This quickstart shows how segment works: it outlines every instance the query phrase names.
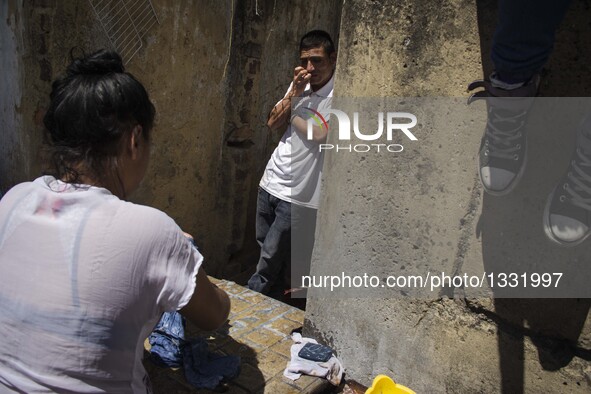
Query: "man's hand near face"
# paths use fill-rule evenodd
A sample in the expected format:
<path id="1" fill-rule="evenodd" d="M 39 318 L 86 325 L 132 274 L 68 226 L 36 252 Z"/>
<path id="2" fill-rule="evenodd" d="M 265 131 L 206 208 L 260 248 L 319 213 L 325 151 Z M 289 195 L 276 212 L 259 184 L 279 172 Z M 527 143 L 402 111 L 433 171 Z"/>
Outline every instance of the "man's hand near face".
<path id="1" fill-rule="evenodd" d="M 307 85 L 311 78 L 311 74 L 304 68 L 299 66 L 294 69 L 294 74 L 292 86 L 288 93 L 272 110 L 268 118 L 267 126 L 272 130 L 283 130 L 289 121 L 291 116 L 291 98 L 301 96 L 304 92 Z"/>
<path id="2" fill-rule="evenodd" d="M 306 87 L 312 76 L 304 67 L 299 66 L 294 69 L 294 75 L 292 89 L 291 88 L 292 97 L 298 97 L 303 94 Z"/>

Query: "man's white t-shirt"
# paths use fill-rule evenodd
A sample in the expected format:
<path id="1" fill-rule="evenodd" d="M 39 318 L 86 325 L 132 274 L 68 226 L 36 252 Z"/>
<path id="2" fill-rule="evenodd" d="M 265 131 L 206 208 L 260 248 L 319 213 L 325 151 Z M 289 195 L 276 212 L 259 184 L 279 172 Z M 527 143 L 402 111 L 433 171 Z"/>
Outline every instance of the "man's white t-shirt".
<path id="1" fill-rule="evenodd" d="M 298 132 L 289 124 L 277 147 L 274 151 L 266 167 L 259 185 L 270 194 L 285 201 L 301 206 L 318 209 L 320 197 L 320 186 L 324 155 L 324 151 L 320 151 L 318 142 L 308 140 L 306 136 Z M 310 97 L 309 107 L 326 116 L 323 111 L 330 108 L 334 84 L 334 73 L 330 80 L 321 88 L 314 92 L 308 83 L 302 97 Z M 291 84 L 286 93 L 285 97 L 291 89 Z"/>
<path id="2" fill-rule="evenodd" d="M 187 304 L 194 292 L 196 275 L 203 259 L 172 219 L 161 211 L 121 200 L 103 188 L 82 185 L 75 187 L 48 176 L 15 186 L 0 200 L 0 328 L 3 338 L 0 342 L 0 393 L 11 392 L 148 393 L 150 388 L 148 378 L 142 365 L 143 343 L 164 311 L 175 311 Z"/>

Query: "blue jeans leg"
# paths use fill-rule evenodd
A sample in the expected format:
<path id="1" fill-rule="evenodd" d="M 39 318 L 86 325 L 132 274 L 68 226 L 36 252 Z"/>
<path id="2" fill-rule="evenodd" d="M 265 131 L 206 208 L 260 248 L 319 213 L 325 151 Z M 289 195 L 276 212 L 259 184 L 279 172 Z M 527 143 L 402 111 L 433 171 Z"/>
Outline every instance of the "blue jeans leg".
<path id="1" fill-rule="evenodd" d="M 556 29 L 563 18 L 571 0 L 499 0 L 499 18 L 493 40 L 491 57 L 496 71 L 502 80 L 511 83 L 528 81 L 535 73 L 539 72 L 548 59 L 553 48 Z"/>
<path id="2" fill-rule="evenodd" d="M 269 293 L 278 280 L 283 280 L 279 277 L 283 268 L 289 266 L 291 250 L 291 204 L 288 202 L 271 195 L 263 189 L 259 189 L 257 205 L 256 230 L 257 241 L 261 247 L 260 257 L 255 272 L 249 280 L 248 283 L 248 288 L 264 294 L 269 294 Z"/>

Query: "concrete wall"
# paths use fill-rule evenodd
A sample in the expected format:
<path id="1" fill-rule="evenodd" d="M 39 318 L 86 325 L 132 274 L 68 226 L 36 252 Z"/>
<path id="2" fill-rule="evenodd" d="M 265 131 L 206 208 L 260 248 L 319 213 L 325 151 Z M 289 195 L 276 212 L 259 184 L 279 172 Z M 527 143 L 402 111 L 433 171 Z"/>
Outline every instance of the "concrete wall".
<path id="1" fill-rule="evenodd" d="M 0 68 L 4 71 L 0 77 L 0 84 L 5 94 L 0 95 L 0 106 L 1 110 L 0 125 L 2 132 L 0 147 L 0 156 L 8 159 L 0 161 L 0 192 L 7 186 L 8 180 L 5 175 L 9 172 L 8 164 L 18 160 L 17 150 L 22 150 L 22 143 L 17 132 L 17 126 L 21 121 L 21 116 L 17 110 L 22 98 L 21 87 L 22 83 L 19 68 L 19 59 L 17 55 L 17 48 L 23 46 L 23 37 L 22 30 L 17 28 L 13 30 L 9 26 L 16 26 L 16 15 L 21 13 L 13 9 L 9 11 L 9 6 L 13 7 L 16 5 L 3 2 L 0 6 L 0 18 L 7 22 L 0 25 L 0 45 L 3 55 L 0 59 Z"/>
<path id="2" fill-rule="evenodd" d="M 146 32 L 142 48 L 125 66 L 146 86 L 157 109 L 151 163 L 144 182 L 132 200 L 156 207 L 171 215 L 184 230 L 194 235 L 206 260 L 208 272 L 215 275 L 244 280 L 256 263 L 258 250 L 254 237 L 254 211 L 257 185 L 265 164 L 280 136 L 270 134 L 265 125 L 267 114 L 288 86 L 297 57 L 297 46 L 301 35 L 314 27 L 337 33 L 340 19 L 338 1 L 318 2 L 293 1 L 289 3 L 273 1 L 153 0 L 160 23 Z M 0 190 L 6 190 L 14 184 L 39 176 L 43 167 L 41 136 L 43 111 L 48 99 L 51 81 L 68 65 L 70 48 L 77 46 L 87 53 L 110 45 L 88 1 L 67 1 L 45 0 L 27 1 L 10 0 L 1 4 L 1 48 L 2 90 L 0 94 Z"/>
<path id="3" fill-rule="evenodd" d="M 223 104 L 230 52 L 233 13 L 232 2 L 204 1 L 199 2 L 183 1 L 154 1 L 154 7 L 161 23 L 154 27 L 146 38 L 146 45 L 130 63 L 129 70 L 145 82 L 158 111 L 154 134 L 152 158 L 148 173 L 140 189 L 134 198 L 138 202 L 156 207 L 168 213 L 186 231 L 192 234 L 206 259 L 209 271 L 215 275 L 217 266 L 228 256 L 224 248 L 226 240 L 221 235 L 230 218 L 216 212 L 219 164 L 222 153 L 223 120 L 225 115 Z"/>
<path id="4" fill-rule="evenodd" d="M 541 231 L 542 213 L 546 197 L 564 168 L 547 163 L 567 163 L 574 136 L 555 133 L 544 141 L 533 133 L 532 153 L 524 186 L 505 199 L 484 195 L 475 172 L 480 139 L 484 130 L 485 116 L 450 132 L 420 127 L 418 144 L 405 144 L 405 151 L 399 155 L 345 154 L 328 151 L 325 162 L 322 198 L 311 274 L 367 273 L 400 275 L 406 273 L 447 272 L 474 267 L 490 271 L 513 261 L 544 269 L 568 270 L 575 261 L 588 261 L 589 246 L 568 252 L 549 245 Z M 588 300 L 487 300 L 466 298 L 454 288 L 445 296 L 429 300 L 408 297 L 374 298 L 337 297 L 319 293 L 307 301 L 305 333 L 331 345 L 345 365 L 348 376 L 369 385 L 373 376 L 383 372 L 420 393 L 495 393 L 588 392 L 590 385 L 591 323 Z M 335 94 L 341 97 L 427 97 L 431 96 L 466 97 L 467 83 L 490 73 L 490 39 L 496 18 L 494 1 L 352 1 L 343 4 Z M 581 48 L 591 37 L 586 2 L 575 1 L 557 37 L 556 50 L 544 73 L 543 95 L 587 96 L 590 77 L 589 54 Z M 552 147 L 565 146 L 568 154 L 552 155 Z"/>
<path id="5" fill-rule="evenodd" d="M 26 2 L 14 0 L 7 0 L 0 5 L 0 43 L 2 78 L 0 97 L 0 107 L 2 114 L 0 121 L 0 189 L 5 191 L 13 185 L 31 179 L 40 173 L 42 165 L 42 135 L 40 127 L 50 88 L 51 81 L 64 66 L 71 48 L 77 46 L 84 48 L 105 46 L 106 42 L 102 37 L 98 28 L 91 23 L 88 7 L 82 2 L 58 2 L 50 0 L 41 0 Z M 75 34 L 71 28 L 75 26 L 81 26 L 80 31 Z"/>

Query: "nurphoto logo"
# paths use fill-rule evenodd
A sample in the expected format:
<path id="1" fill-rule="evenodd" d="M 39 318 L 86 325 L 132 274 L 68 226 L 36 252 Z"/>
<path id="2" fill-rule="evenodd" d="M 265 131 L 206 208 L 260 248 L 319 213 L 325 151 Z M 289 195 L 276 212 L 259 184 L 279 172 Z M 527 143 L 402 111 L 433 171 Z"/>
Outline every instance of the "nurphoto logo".
<path id="1" fill-rule="evenodd" d="M 307 140 L 313 140 L 313 129 L 314 125 L 328 130 L 329 125 L 325 117 L 333 114 L 338 122 L 338 137 L 336 143 L 324 143 L 319 145 L 319 151 L 328 150 L 354 152 L 362 153 L 374 150 L 378 152 L 383 151 L 394 153 L 402 152 L 404 148 L 402 144 L 398 143 L 393 143 L 395 134 L 400 130 L 410 141 L 417 141 L 417 139 L 410 129 L 417 125 L 417 117 L 411 113 L 405 112 L 379 112 L 377 115 L 378 119 L 376 132 L 367 133 L 360 130 L 359 122 L 359 112 L 353 112 L 353 134 L 356 139 L 363 141 L 373 141 L 373 143 L 365 143 L 351 144 L 352 137 L 350 117 L 343 111 L 336 109 L 328 109 L 324 110 L 324 116 L 319 112 L 310 108 L 304 108 L 313 114 L 307 121 Z M 384 128 L 386 131 L 385 136 L 387 143 L 378 143 L 381 138 L 383 140 Z"/>

